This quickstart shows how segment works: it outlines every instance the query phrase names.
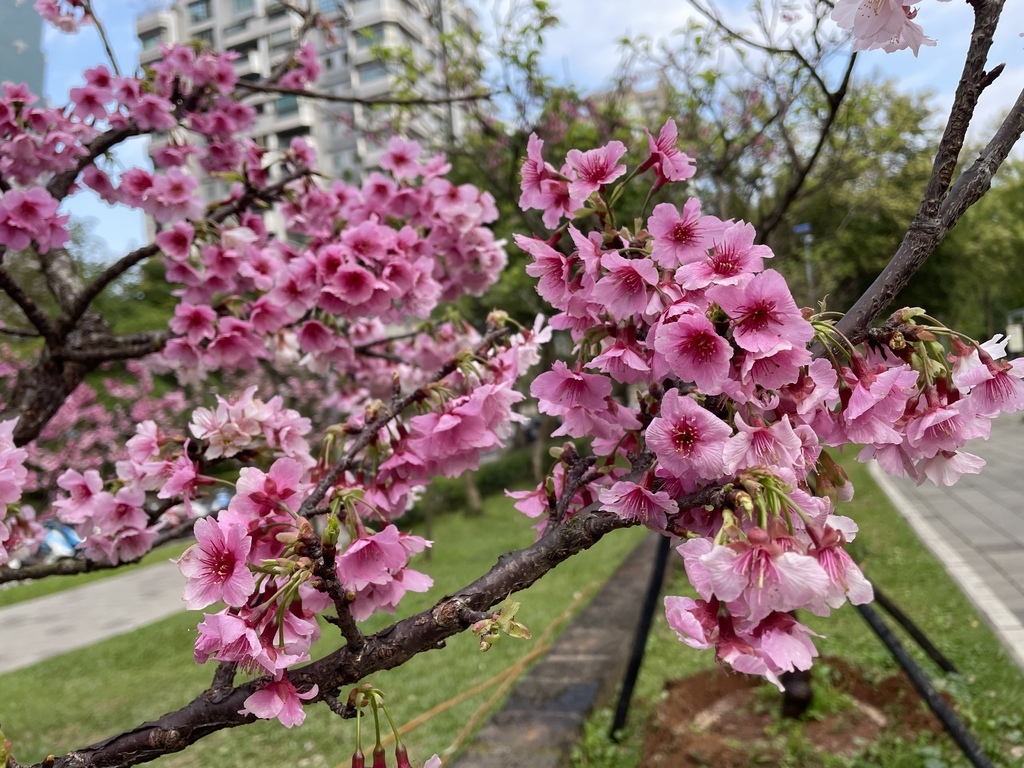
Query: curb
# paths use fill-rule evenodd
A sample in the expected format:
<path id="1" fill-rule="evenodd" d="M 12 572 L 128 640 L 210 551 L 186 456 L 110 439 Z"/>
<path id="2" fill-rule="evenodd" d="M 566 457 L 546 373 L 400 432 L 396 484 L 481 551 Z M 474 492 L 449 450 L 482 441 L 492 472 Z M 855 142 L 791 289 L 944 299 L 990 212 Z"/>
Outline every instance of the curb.
<path id="1" fill-rule="evenodd" d="M 942 564 L 946 571 L 995 633 L 1008 653 L 1020 668 L 1024 671 L 1024 627 L 1014 614 L 989 587 L 982 578 L 949 544 L 934 528 L 909 498 L 877 466 L 874 461 L 868 465 L 869 473 L 927 548 Z"/>
<path id="2" fill-rule="evenodd" d="M 563 768 L 568 765 L 571 751 L 581 736 L 584 723 L 596 709 L 608 703 L 618 690 L 625 670 L 640 614 L 643 594 L 654 562 L 659 536 L 653 533 L 643 540 L 625 560 L 589 604 L 573 621 L 548 652 L 514 687 L 504 707 L 489 720 L 464 753 L 451 764 L 451 768 L 506 768 L 511 765 L 528 765 L 532 768 Z"/>

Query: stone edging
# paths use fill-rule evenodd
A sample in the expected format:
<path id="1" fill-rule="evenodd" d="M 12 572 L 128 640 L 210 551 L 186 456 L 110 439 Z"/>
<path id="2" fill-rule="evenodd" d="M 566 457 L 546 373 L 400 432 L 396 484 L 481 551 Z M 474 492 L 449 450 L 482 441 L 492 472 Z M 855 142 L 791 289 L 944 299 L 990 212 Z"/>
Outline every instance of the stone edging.
<path id="1" fill-rule="evenodd" d="M 517 764 L 537 768 L 563 768 L 569 764 L 569 755 L 582 734 L 583 724 L 595 710 L 609 703 L 618 691 L 628 660 L 641 610 L 643 596 L 655 558 L 658 536 L 652 533 L 629 555 L 589 604 L 573 621 L 548 652 L 514 687 L 506 704 L 483 728 L 467 750 L 451 764 L 451 768 L 506 768 Z"/>

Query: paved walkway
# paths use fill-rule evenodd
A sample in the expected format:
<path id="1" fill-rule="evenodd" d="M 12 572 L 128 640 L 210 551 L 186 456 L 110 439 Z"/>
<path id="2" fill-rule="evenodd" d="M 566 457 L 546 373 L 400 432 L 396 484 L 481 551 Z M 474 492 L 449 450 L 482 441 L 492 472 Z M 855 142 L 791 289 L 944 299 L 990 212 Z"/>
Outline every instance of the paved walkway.
<path id="1" fill-rule="evenodd" d="M 110 637 L 125 633 L 183 610 L 184 606 L 181 596 L 185 582 L 175 563 L 167 562 L 141 568 L 60 592 L 0 609 L 0 673 L 22 668 L 55 655 L 80 648 Z"/>
<path id="2" fill-rule="evenodd" d="M 872 465 L 872 474 L 926 545 L 940 560 L 971 601 L 996 632 L 1012 657 L 1024 670 L 1024 419 L 1020 413 L 1004 416 L 993 422 L 991 440 L 970 442 L 966 450 L 985 459 L 987 464 L 980 475 L 964 475 L 953 487 L 938 487 L 927 482 L 918 488 L 910 480 L 887 477 Z"/>

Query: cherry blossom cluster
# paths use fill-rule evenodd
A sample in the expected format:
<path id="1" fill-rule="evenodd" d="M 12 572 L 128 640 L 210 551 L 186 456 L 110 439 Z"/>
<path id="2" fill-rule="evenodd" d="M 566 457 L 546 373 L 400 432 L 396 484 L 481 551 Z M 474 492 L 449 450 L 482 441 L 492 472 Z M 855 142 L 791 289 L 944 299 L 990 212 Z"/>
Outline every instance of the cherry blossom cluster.
<path id="1" fill-rule="evenodd" d="M 522 175 L 522 206 L 538 208 L 557 230 L 546 239 L 517 236 L 516 243 L 534 258 L 526 271 L 538 279 L 537 291 L 558 311 L 550 325 L 571 332 L 575 358 L 537 376 L 530 387 L 542 412 L 561 418 L 556 435 L 589 440 L 594 457 L 586 465 L 574 444 L 566 444 L 550 478 L 534 491 L 515 493 L 517 507 L 547 528 L 597 501 L 620 517 L 682 540 L 677 548 L 700 599 L 667 598 L 668 620 L 684 641 L 698 648 L 714 647 L 720 661 L 779 683 L 779 673 L 808 667 L 816 653 L 808 630 L 788 614 L 800 608 L 822 616 L 846 602 L 869 602 L 873 591 L 843 547 L 856 535 L 856 523 L 835 513 L 835 503 L 852 495 L 852 487 L 823 447 L 865 443 L 860 459 L 877 458 L 884 471 L 949 485 L 965 472 L 978 472 L 983 461 L 961 450 L 969 439 L 986 436 L 996 414 L 1024 409 L 1024 360 L 1001 362 L 999 347 L 966 341 L 917 310 L 901 310 L 871 334 L 868 349 L 853 346 L 835 332 L 829 316 L 798 308 L 782 275 L 764 265 L 772 250 L 756 242 L 752 225 L 706 214 L 692 196 L 681 206 L 660 202 L 647 217 L 615 209 L 624 185 L 651 170 L 653 191 L 693 175 L 692 161 L 675 146 L 675 125 L 669 120 L 656 141 L 649 133 L 646 157 L 631 174 L 621 161 L 627 149 L 619 141 L 588 151 L 572 150 L 559 170 L 543 159 L 543 142 L 531 136 Z M 826 354 L 815 359 L 809 346 L 816 341 Z M 951 354 L 938 341 L 939 337 L 950 339 Z"/>
<path id="2" fill-rule="evenodd" d="M 260 216 L 247 212 L 229 225 L 196 227 L 188 221 L 178 221 L 157 236 L 157 244 L 166 256 L 168 280 L 182 286 L 171 329 L 178 335 L 165 348 L 163 361 L 184 380 L 197 381 L 215 369 L 250 369 L 260 360 L 291 354 L 313 372 L 369 377 L 357 349 L 385 337 L 385 325 L 428 316 L 440 301 L 450 300 L 464 292 L 478 295 L 494 282 L 507 260 L 503 249 L 486 225 L 498 216 L 492 197 L 469 185 L 455 186 L 442 176 L 451 168 L 440 155 L 421 162 L 419 144 L 393 139 L 381 163 L 391 174 L 372 173 L 358 189 L 338 181 L 325 190 L 305 177 L 288 186 L 292 199 L 281 207 L 291 232 L 309 239 L 302 249 L 272 238 Z M 296 139 L 284 160 L 298 168 L 314 166 L 315 157 L 303 140 Z"/>
<path id="3" fill-rule="evenodd" d="M 830 16 L 840 27 L 851 31 L 854 37 L 854 50 L 870 50 L 881 49 L 888 52 L 910 48 L 916 57 L 921 46 L 934 46 L 936 41 L 925 36 L 922 27 L 914 21 L 919 11 L 903 0 L 838 0 Z M 945 3 L 949 0 L 938 0 Z"/>
<path id="4" fill-rule="evenodd" d="M 265 718 L 276 718 L 289 727 L 303 721 L 302 699 L 317 695 L 315 690 L 298 692 L 285 674 L 287 669 L 310 659 L 310 648 L 320 635 L 315 615 L 332 607 L 360 622 L 378 611 L 393 612 L 405 593 L 426 591 L 433 583 L 429 577 L 409 567 L 409 559 L 431 544 L 423 538 L 400 531 L 391 521 L 404 513 L 419 489 L 436 473 L 456 474 L 478 466 L 481 452 L 499 446 L 518 417 L 510 406 L 523 397 L 510 388 L 521 369 L 537 361 L 536 346 L 545 336 L 529 331 L 514 335 L 506 344 L 463 356 L 442 384 L 421 388 L 419 413 L 397 414 L 370 434 L 366 424 L 378 418 L 382 403 L 369 403 L 330 438 L 319 462 L 305 454 L 307 425 L 294 414 L 254 398 L 251 389 L 235 402 L 219 399 L 217 409 L 197 408 L 190 426 L 191 435 L 204 447 L 202 458 L 209 461 L 235 458 L 261 448 L 279 456 L 266 472 L 252 465 L 241 467 L 229 507 L 217 517 L 196 521 L 197 542 L 178 562 L 187 580 L 184 596 L 189 609 L 199 610 L 221 601 L 227 606 L 216 614 L 205 614 L 196 644 L 196 660 L 234 661 L 247 671 L 269 679 L 246 703 L 246 711 Z M 123 474 L 163 478 L 158 497 L 188 496 L 203 479 L 186 449 L 175 462 L 159 461 L 160 435 L 151 424 L 133 440 L 131 468 Z M 339 461 L 350 467 L 333 482 L 317 515 L 328 514 L 326 530 L 317 538 L 307 517 L 299 515 L 313 488 Z M 372 436 L 360 447 L 349 443 L 365 433 Z"/>
<path id="5" fill-rule="evenodd" d="M 31 540 L 35 538 L 35 531 L 30 529 L 34 522 L 34 514 L 30 511 L 16 519 L 7 520 L 8 506 L 20 500 L 26 480 L 27 470 L 24 465 L 27 455 L 27 450 L 15 446 L 11 435 L 17 421 L 11 419 L 0 422 L 0 566 L 9 560 L 10 551 L 19 546 L 20 541 L 27 538 Z M 16 527 L 8 524 L 18 522 Z"/>

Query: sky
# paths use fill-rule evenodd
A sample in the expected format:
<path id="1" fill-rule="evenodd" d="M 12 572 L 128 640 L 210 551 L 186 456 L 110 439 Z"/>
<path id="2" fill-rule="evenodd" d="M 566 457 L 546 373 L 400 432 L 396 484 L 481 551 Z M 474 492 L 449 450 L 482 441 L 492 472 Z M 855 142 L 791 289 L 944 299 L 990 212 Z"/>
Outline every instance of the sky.
<path id="1" fill-rule="evenodd" d="M 656 40 L 679 29 L 696 13 L 685 0 L 564 0 L 552 0 L 552 11 L 561 18 L 561 25 L 549 33 L 542 67 L 559 83 L 574 82 L 580 90 L 599 90 L 612 76 L 620 60 L 619 39 L 644 35 Z M 973 13 L 965 0 L 946 2 L 920 0 L 918 21 L 938 45 L 921 49 L 917 59 L 909 50 L 889 54 L 879 51 L 862 53 L 858 63 L 859 77 L 895 78 L 905 91 L 931 91 L 933 104 L 943 115 L 950 105 L 968 44 Z M 1024 78 L 1024 14 L 1009 9 L 1017 4 L 1009 3 L 988 62 L 1006 62 L 1006 70 L 984 94 L 971 129 L 971 136 L 980 140 L 1011 105 Z M 47 58 L 46 97 L 53 103 L 65 103 L 69 89 L 82 83 L 81 71 L 106 59 L 96 31 L 87 27 L 77 35 L 64 35 L 49 27 L 45 28 L 43 45 Z M 77 217 L 96 221 L 92 232 L 102 248 L 97 260 L 115 258 L 143 244 L 144 224 L 140 213 L 106 205 L 90 192 L 82 192 L 67 202 L 65 207 Z M 137 63 L 138 43 L 134 33 L 134 17 L 153 8 L 156 0 L 92 0 L 96 13 L 103 20 L 122 71 L 132 71 Z M 128 142 L 117 154 L 124 167 L 147 163 L 144 138 Z M 742 28 L 747 0 L 720 0 L 716 3 Z M 492 0 L 469 0 L 485 26 L 492 15 Z"/>

